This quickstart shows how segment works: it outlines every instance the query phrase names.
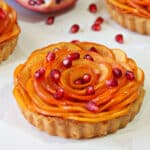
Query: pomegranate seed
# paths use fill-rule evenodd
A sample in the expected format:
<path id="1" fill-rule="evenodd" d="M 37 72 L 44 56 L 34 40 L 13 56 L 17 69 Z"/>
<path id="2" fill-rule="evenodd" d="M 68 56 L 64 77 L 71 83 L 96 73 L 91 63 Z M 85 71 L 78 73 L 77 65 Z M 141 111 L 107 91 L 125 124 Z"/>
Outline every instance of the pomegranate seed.
<path id="1" fill-rule="evenodd" d="M 91 47 L 89 50 L 93 52 L 96 52 L 97 54 L 97 49 L 95 47 Z"/>
<path id="2" fill-rule="evenodd" d="M 75 79 L 74 84 L 80 85 L 78 84 L 84 84 L 84 82 L 82 78 L 80 78 L 76 80 Z"/>
<path id="3" fill-rule="evenodd" d="M 49 25 L 53 24 L 55 20 L 55 17 L 53 16 L 49 16 L 47 19 L 46 23 Z"/>
<path id="4" fill-rule="evenodd" d="M 93 57 L 88 54 L 87 54 L 82 58 L 89 60 L 90 61 L 94 61 L 94 59 L 92 58 Z"/>
<path id="5" fill-rule="evenodd" d="M 57 4 L 60 4 L 62 0 L 55 0 L 56 5 Z"/>
<path id="6" fill-rule="evenodd" d="M 59 99 L 63 98 L 64 94 L 64 90 L 61 88 L 59 88 L 56 92 L 55 94 L 54 92 L 54 97 L 55 99 Z"/>
<path id="7" fill-rule="evenodd" d="M 81 42 L 78 40 L 73 40 L 70 42 L 75 44 Z"/>
<path id="8" fill-rule="evenodd" d="M 112 88 L 118 86 L 118 81 L 115 79 L 110 79 L 112 80 L 107 80 L 106 83 L 107 87 Z"/>
<path id="9" fill-rule="evenodd" d="M 89 5 L 89 11 L 92 13 L 96 13 L 97 11 L 97 7 L 95 3 L 93 3 Z"/>
<path id="10" fill-rule="evenodd" d="M 39 5 L 41 5 L 45 3 L 45 0 L 36 0 L 36 4 Z"/>
<path id="11" fill-rule="evenodd" d="M 88 86 L 86 90 L 86 94 L 88 95 L 92 95 L 95 94 L 95 90 L 93 86 Z"/>
<path id="12" fill-rule="evenodd" d="M 76 60 L 80 58 L 80 54 L 77 52 L 75 52 L 70 54 L 66 57 L 69 58 L 71 60 Z"/>
<path id="13" fill-rule="evenodd" d="M 115 37 L 115 39 L 118 43 L 123 44 L 124 43 L 124 39 L 122 34 L 117 34 Z"/>
<path id="14" fill-rule="evenodd" d="M 93 31 L 100 31 L 101 29 L 101 28 L 100 24 L 93 24 L 91 28 L 92 28 Z"/>
<path id="15" fill-rule="evenodd" d="M 89 111 L 94 112 L 98 112 L 99 108 L 94 102 L 90 101 L 89 101 L 86 106 Z"/>
<path id="16" fill-rule="evenodd" d="M 84 83 L 88 83 L 91 79 L 91 76 L 88 74 L 84 74 L 83 79 Z"/>
<path id="17" fill-rule="evenodd" d="M 122 71 L 118 68 L 113 68 L 113 73 L 115 77 L 120 78 L 122 75 Z"/>
<path id="18" fill-rule="evenodd" d="M 6 18 L 6 14 L 2 8 L 0 8 L 0 19 L 5 19 Z"/>
<path id="19" fill-rule="evenodd" d="M 129 80 L 134 80 L 135 78 L 134 73 L 131 71 L 127 71 L 126 74 L 126 78 Z"/>
<path id="20" fill-rule="evenodd" d="M 54 58 L 56 57 L 54 52 L 48 52 L 47 56 L 46 57 L 47 62 L 50 62 L 56 59 Z"/>
<path id="21" fill-rule="evenodd" d="M 79 31 L 80 27 L 78 24 L 73 24 L 75 25 L 72 25 L 70 29 L 70 33 L 77 33 Z"/>
<path id="22" fill-rule="evenodd" d="M 101 17 L 99 17 L 96 19 L 94 24 L 102 24 L 104 21 L 105 20 Z"/>
<path id="23" fill-rule="evenodd" d="M 29 5 L 33 6 L 37 4 L 36 1 L 37 0 L 29 0 L 28 3 Z"/>
<path id="24" fill-rule="evenodd" d="M 61 76 L 61 74 L 59 70 L 55 69 L 51 71 L 50 76 L 55 82 L 58 82 Z"/>
<path id="25" fill-rule="evenodd" d="M 68 68 L 72 66 L 72 60 L 68 58 L 65 58 L 63 61 L 63 63 L 64 67 Z"/>
<path id="26" fill-rule="evenodd" d="M 41 78 L 45 73 L 45 68 L 41 68 L 35 72 L 34 77 L 37 79 Z"/>

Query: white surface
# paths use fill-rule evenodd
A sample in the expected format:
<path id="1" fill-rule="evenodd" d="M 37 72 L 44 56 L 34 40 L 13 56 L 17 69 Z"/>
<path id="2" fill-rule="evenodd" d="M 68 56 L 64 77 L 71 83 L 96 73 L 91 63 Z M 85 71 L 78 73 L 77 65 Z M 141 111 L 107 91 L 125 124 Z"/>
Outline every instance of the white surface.
<path id="1" fill-rule="evenodd" d="M 9 150 L 13 149 L 18 150 L 34 149 L 38 150 L 42 149 L 47 150 L 47 149 L 62 150 L 78 150 L 76 149 L 97 150 L 101 149 L 106 150 L 110 149 L 113 150 L 149 150 L 150 148 L 150 109 L 150 68 L 150 36 L 145 36 L 134 33 L 124 29 L 111 20 L 103 4 L 103 0 L 79 0 L 75 8 L 67 13 L 56 16 L 55 24 L 50 26 L 46 25 L 45 22 L 47 15 L 40 14 L 29 11 L 22 8 L 15 3 L 14 0 L 7 0 L 11 5 L 17 9 L 19 15 L 18 19 L 22 30 L 15 52 L 10 56 L 8 60 L 0 64 L 0 135 L 0 148 L 4 150 Z M 89 140 L 82 140 L 78 141 L 74 140 L 67 140 L 57 137 L 48 136 L 47 134 L 39 131 L 27 122 L 20 113 L 12 93 L 13 85 L 13 71 L 18 64 L 24 62 L 31 52 L 36 49 L 47 45 L 48 44 L 60 41 L 70 41 L 73 39 L 78 39 L 82 41 L 93 41 L 102 43 L 110 47 L 115 47 L 123 49 L 128 55 L 136 60 L 139 66 L 144 69 L 146 78 L 145 82 L 146 96 L 140 112 L 132 122 L 125 128 L 112 135 L 107 136 L 102 138 L 98 138 Z M 102 31 L 96 32 L 91 31 L 90 27 L 97 16 L 102 16 L 105 18 L 105 22 L 102 26 Z M 95 14 L 88 13 L 87 7 L 92 2 L 99 4 L 99 11 Z M 81 27 L 81 31 L 76 34 L 69 34 L 69 28 L 73 23 L 78 23 Z M 119 44 L 114 41 L 114 35 L 118 33 L 124 34 L 125 42 L 123 45 Z"/>

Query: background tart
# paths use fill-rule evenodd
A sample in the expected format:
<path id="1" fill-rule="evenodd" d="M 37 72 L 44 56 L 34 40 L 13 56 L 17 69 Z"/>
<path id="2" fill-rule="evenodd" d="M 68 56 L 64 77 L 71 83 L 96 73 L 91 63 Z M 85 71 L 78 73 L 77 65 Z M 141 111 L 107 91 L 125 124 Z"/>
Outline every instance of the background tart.
<path id="1" fill-rule="evenodd" d="M 144 91 L 143 87 L 144 81 L 144 72 L 137 65 L 133 59 L 127 57 L 127 55 L 122 51 L 118 49 L 111 49 L 99 44 L 87 42 L 79 42 L 75 44 L 62 42 L 34 51 L 24 64 L 20 64 L 16 69 L 14 73 L 14 79 L 15 83 L 14 90 L 14 95 L 21 110 L 26 119 L 32 124 L 38 128 L 45 131 L 51 135 L 61 136 L 67 138 L 74 138 L 78 139 L 83 138 L 89 138 L 106 135 L 126 126 L 134 117 L 138 112 L 142 103 L 144 95 Z"/>
<path id="2" fill-rule="evenodd" d="M 113 19 L 121 25 L 126 28 L 130 29 L 130 30 L 138 32 L 142 34 L 150 34 L 150 2 L 146 0 L 145 1 L 137 0 L 106 0 L 107 7 Z"/>
<path id="3" fill-rule="evenodd" d="M 20 29 L 17 23 L 17 16 L 16 11 L 12 8 L 6 3 L 2 0 L 1 2 L 0 0 L 0 63 L 3 60 L 7 59 L 7 58 L 13 51 L 17 43 L 18 36 L 20 32 Z"/>

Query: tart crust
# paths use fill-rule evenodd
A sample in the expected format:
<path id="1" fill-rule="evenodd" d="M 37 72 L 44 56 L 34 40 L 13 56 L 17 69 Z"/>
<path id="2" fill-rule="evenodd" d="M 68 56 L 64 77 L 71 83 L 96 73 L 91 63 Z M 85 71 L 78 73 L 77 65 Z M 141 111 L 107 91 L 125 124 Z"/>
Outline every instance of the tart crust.
<path id="1" fill-rule="evenodd" d="M 67 119 L 60 118 L 54 117 L 47 117 L 34 112 L 32 112 L 26 109 L 24 109 L 20 107 L 22 112 L 24 116 L 31 124 L 35 126 L 39 129 L 43 131 L 45 131 L 49 134 L 55 136 L 59 136 L 67 138 L 80 139 L 81 139 L 104 136 L 105 135 L 116 132 L 117 130 L 126 126 L 129 122 L 133 120 L 133 119 L 139 111 L 142 103 L 143 101 L 143 99 L 145 92 L 142 88 L 140 96 L 134 103 L 130 104 L 130 108 L 129 112 L 125 115 L 121 117 L 117 118 L 102 122 L 94 123 L 90 123 L 75 121 Z"/>
<path id="2" fill-rule="evenodd" d="M 150 35 L 150 19 L 148 18 L 141 17 L 130 14 L 121 13 L 121 12 L 117 10 L 107 1 L 106 3 L 108 10 L 110 13 L 113 19 L 121 25 L 126 28 L 130 29 L 132 31 L 138 32 L 138 33 Z"/>

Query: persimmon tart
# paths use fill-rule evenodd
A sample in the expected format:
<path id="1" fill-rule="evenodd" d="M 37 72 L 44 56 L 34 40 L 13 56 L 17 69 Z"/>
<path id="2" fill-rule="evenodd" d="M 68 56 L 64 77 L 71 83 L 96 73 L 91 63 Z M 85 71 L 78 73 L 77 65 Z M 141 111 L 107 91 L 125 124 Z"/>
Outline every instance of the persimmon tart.
<path id="1" fill-rule="evenodd" d="M 74 138 L 78 139 L 85 138 L 89 138 L 106 135 L 126 126 L 134 117 L 138 112 L 142 103 L 144 95 L 144 91 L 143 87 L 144 81 L 144 73 L 137 65 L 135 61 L 127 56 L 124 52 L 118 49 L 111 49 L 99 44 L 87 42 L 79 42 L 75 44 L 62 42 L 34 51 L 24 64 L 20 64 L 16 69 L 14 73 L 15 86 L 13 92 L 19 106 L 25 118 L 32 124 L 38 128 L 45 131 L 51 135 L 61 136 L 67 138 Z"/>
<path id="2" fill-rule="evenodd" d="M 148 0 L 106 0 L 107 2 L 107 6 L 110 13 L 113 19 L 119 23 L 121 25 L 126 28 L 130 29 L 130 30 L 138 32 L 142 34 L 150 34 L 150 1 Z"/>
<path id="3" fill-rule="evenodd" d="M 8 57 L 13 51 L 17 43 L 18 36 L 20 32 L 20 29 L 17 23 L 17 16 L 16 11 L 5 2 L 2 0 L 0 2 L 0 62 L 8 58 Z"/>

